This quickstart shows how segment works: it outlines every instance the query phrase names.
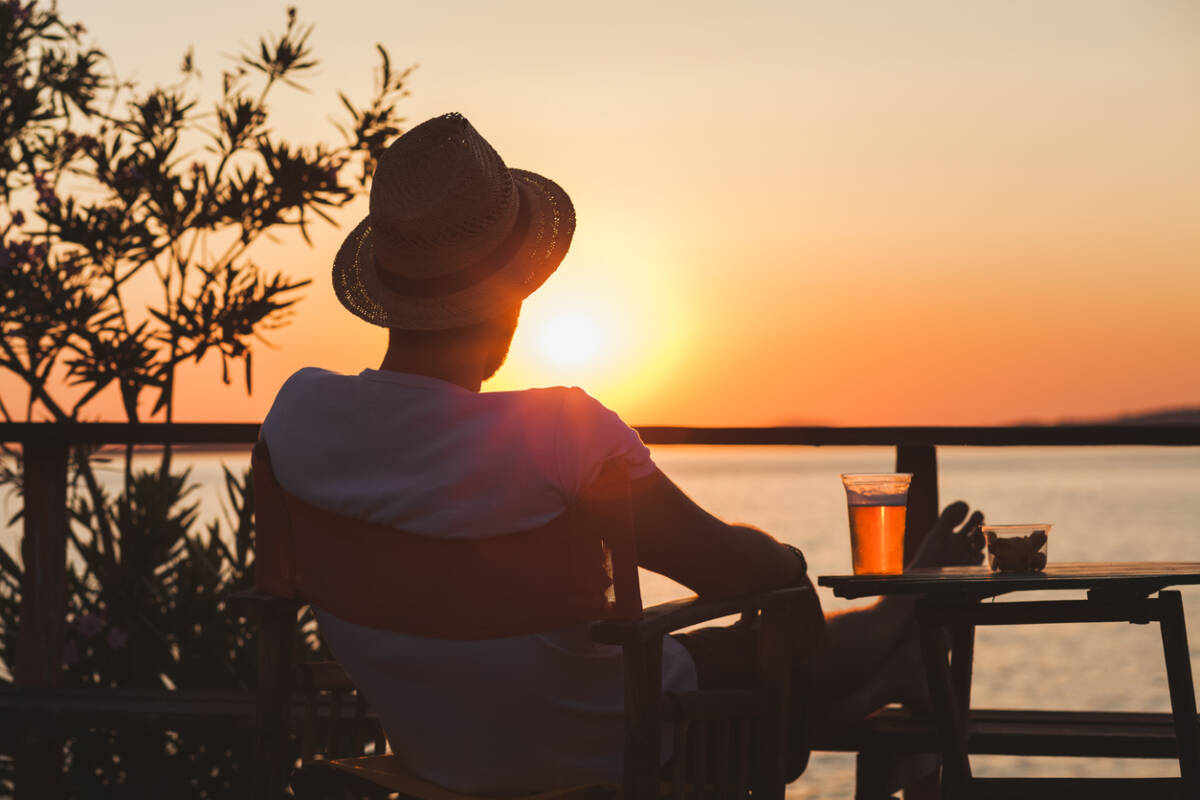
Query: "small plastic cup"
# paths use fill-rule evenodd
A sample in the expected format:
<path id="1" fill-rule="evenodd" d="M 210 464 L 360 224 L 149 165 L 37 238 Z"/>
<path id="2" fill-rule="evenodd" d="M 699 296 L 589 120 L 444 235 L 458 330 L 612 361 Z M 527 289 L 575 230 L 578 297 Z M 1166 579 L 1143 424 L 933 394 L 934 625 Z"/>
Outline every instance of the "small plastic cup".
<path id="1" fill-rule="evenodd" d="M 1053 524 L 1043 523 L 1035 524 L 1017 524 L 985 525 L 981 527 L 986 541 L 988 565 L 993 572 L 1038 572 L 1043 570 L 1047 564 L 1048 550 L 1048 535 Z"/>
<path id="2" fill-rule="evenodd" d="M 907 495 L 912 473 L 853 473 L 841 475 L 847 498 L 854 574 L 900 574 L 903 570 Z"/>

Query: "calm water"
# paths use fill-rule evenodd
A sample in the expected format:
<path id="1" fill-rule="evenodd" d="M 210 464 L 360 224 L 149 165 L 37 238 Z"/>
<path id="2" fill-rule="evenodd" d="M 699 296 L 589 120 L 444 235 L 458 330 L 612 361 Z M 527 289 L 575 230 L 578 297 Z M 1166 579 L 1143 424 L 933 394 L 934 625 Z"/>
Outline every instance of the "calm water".
<path id="1" fill-rule="evenodd" d="M 940 448 L 941 501 L 960 499 L 982 509 L 992 522 L 1053 522 L 1049 558 L 1061 561 L 1200 560 L 1200 448 Z M 752 523 L 805 550 L 813 575 L 850 572 L 847 520 L 838 473 L 891 470 L 892 450 L 881 448 L 729 448 L 655 447 L 657 463 L 702 505 L 727 520 Z M 987 627 L 978 632 L 973 702 L 979 706 L 1168 711 L 1169 703 L 1157 627 L 1117 624 Z M 978 757 L 972 760 L 979 775 L 1178 775 L 1175 764 L 1161 761 Z M 853 798 L 853 756 L 816 753 L 807 774 L 788 792 L 791 798 Z M 206 519 L 220 512 L 222 462 L 241 467 L 246 454 L 205 454 L 183 456 L 201 487 Z M 686 593 L 677 585 L 656 575 L 643 574 L 645 602 L 657 602 Z M 1182 589 L 1191 626 L 1194 673 L 1200 638 L 1200 587 Z M 822 601 L 827 609 L 847 607 L 822 588 Z M 0 541 L 12 548 L 16 532 L 4 529 Z M 5 520 L 12 514 L 13 500 L 0 500 Z"/>

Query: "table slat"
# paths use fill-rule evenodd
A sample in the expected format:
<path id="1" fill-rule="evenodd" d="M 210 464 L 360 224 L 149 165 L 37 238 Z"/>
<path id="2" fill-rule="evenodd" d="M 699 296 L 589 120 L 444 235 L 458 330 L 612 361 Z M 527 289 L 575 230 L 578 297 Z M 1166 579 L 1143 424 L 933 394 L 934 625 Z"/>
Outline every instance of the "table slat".
<path id="1" fill-rule="evenodd" d="M 1145 594 L 1170 586 L 1200 584 L 1200 562 L 1080 562 L 1049 564 L 1042 573 L 996 573 L 983 566 L 927 568 L 915 569 L 899 575 L 827 575 L 818 577 L 818 584 L 832 588 L 837 596 L 848 598 L 891 594 L 958 595 L 965 594 L 986 596 L 1015 591 L 1043 590 L 1092 589 L 1119 591 L 1126 589 Z"/>

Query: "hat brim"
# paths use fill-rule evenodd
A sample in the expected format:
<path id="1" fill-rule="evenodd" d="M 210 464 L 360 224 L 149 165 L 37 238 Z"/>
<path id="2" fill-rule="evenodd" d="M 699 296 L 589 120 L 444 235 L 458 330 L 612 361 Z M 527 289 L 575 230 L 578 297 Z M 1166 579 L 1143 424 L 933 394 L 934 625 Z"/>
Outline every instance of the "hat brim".
<path id="1" fill-rule="evenodd" d="M 336 296 L 349 311 L 369 323 L 383 327 L 416 330 L 438 330 L 464 327 L 485 321 L 520 303 L 553 273 L 566 255 L 575 227 L 574 209 L 568 195 L 553 181 L 528 171 L 509 169 L 521 201 L 529 212 L 529 226 L 525 237 L 507 263 L 477 283 L 455 292 L 434 297 L 414 297 L 393 290 L 379 280 L 374 257 L 374 236 L 369 217 L 362 220 L 346 238 L 334 259 L 332 277 Z"/>

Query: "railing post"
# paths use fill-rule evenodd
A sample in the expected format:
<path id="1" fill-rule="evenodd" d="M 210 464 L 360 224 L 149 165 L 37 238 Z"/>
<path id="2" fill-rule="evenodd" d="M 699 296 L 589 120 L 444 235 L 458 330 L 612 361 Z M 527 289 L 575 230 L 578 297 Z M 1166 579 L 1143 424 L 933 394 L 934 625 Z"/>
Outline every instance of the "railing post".
<path id="1" fill-rule="evenodd" d="M 913 478 L 909 489 L 905 534 L 905 563 L 909 560 L 920 544 L 924 536 L 938 518 L 939 510 L 937 459 L 936 445 L 898 445 L 896 449 L 896 472 L 913 473 Z"/>
<path id="2" fill-rule="evenodd" d="M 65 443 L 27 443 L 23 443 L 24 531 L 21 549 L 23 568 L 20 610 L 13 675 L 15 683 L 22 688 L 51 688 L 61 683 L 66 611 L 66 549 L 67 527 L 66 491 L 68 447 Z M 26 730 L 25 744 L 19 751 L 15 766 L 17 800 L 57 796 L 61 772 L 62 746 L 48 730 Z"/>

